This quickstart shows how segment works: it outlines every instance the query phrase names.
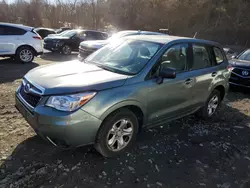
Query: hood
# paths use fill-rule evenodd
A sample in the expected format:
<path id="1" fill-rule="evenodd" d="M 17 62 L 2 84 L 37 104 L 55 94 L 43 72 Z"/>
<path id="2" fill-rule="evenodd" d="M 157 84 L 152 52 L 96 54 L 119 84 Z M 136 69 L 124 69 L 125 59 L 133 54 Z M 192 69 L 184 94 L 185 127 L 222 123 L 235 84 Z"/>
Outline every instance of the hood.
<path id="1" fill-rule="evenodd" d="M 85 41 L 80 43 L 80 47 L 81 46 L 92 48 L 97 48 L 98 49 L 104 46 L 110 42 L 107 40 L 96 40 L 94 41 Z"/>
<path id="2" fill-rule="evenodd" d="M 44 88 L 45 90 L 44 95 L 63 94 L 75 93 L 80 92 L 94 90 L 96 91 L 101 90 L 122 86 L 125 82 L 128 76 L 108 71 L 98 67 L 94 65 L 84 63 L 77 60 L 73 60 L 75 61 L 70 61 L 62 63 L 58 63 L 50 65 L 41 66 L 34 69 L 28 72 L 25 76 L 26 79 Z"/>
<path id="3" fill-rule="evenodd" d="M 250 68 L 250 61 L 241 60 L 237 59 L 231 59 L 230 61 L 229 59 L 229 63 L 234 67 L 246 68 Z"/>

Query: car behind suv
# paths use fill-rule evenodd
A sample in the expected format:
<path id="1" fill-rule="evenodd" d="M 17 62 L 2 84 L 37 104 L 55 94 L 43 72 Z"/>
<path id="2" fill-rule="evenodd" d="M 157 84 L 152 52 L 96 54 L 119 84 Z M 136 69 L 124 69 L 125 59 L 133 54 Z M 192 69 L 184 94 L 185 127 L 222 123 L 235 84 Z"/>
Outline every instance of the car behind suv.
<path id="1" fill-rule="evenodd" d="M 96 149 L 104 156 L 109 157 L 122 153 L 132 145 L 140 129 L 159 125 L 171 120 L 179 118 L 197 112 L 197 114 L 206 119 L 212 117 L 215 113 L 228 90 L 228 80 L 230 76 L 230 68 L 226 57 L 220 45 L 213 42 L 195 39 L 158 35 L 160 36 L 132 36 L 124 38 L 109 44 L 91 55 L 82 62 L 78 60 L 39 67 L 32 70 L 26 74 L 21 85 L 16 92 L 16 106 L 36 132 L 54 145 L 66 148 L 74 146 L 81 146 L 87 144 L 94 144 Z"/>
<path id="2" fill-rule="evenodd" d="M 102 40 L 106 39 L 107 35 L 105 33 L 96 31 L 88 30 L 68 30 L 70 31 L 66 31 L 61 34 L 55 35 L 51 35 L 45 38 L 44 41 L 44 48 L 50 51 L 55 52 L 60 52 L 65 55 L 70 55 L 72 51 L 78 51 L 79 46 L 80 42 L 88 40 Z"/>
<path id="3" fill-rule="evenodd" d="M 104 46 L 113 41 L 115 41 L 123 37 L 135 35 L 165 35 L 162 33 L 147 31 L 129 30 L 125 30 L 114 34 L 109 38 L 106 40 L 101 40 L 85 41 L 81 42 L 79 46 L 79 54 L 78 56 L 79 60 L 85 59 L 87 56 Z"/>
<path id="4" fill-rule="evenodd" d="M 42 39 L 34 30 L 34 28 L 22 25 L 17 24 L 5 23 L 1 23 L 0 21 L 0 56 L 5 57 L 12 57 L 19 61 L 26 63 L 31 62 L 33 61 L 34 57 L 43 53 Z"/>

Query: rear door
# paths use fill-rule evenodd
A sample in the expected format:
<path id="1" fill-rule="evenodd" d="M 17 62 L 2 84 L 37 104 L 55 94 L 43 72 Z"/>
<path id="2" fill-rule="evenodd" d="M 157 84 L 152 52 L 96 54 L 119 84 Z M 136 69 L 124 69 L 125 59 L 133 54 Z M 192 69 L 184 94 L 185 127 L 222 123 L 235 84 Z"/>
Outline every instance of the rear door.
<path id="1" fill-rule="evenodd" d="M 212 46 L 200 43 L 193 43 L 191 48 L 192 52 L 191 60 L 188 65 L 188 71 L 190 72 L 191 78 L 194 82 L 193 92 L 194 96 L 192 103 L 196 105 L 197 107 L 203 105 L 207 99 L 209 95 L 215 79 L 216 79 L 218 73 L 217 69 L 214 65 L 214 58 L 212 50 Z"/>
<path id="2" fill-rule="evenodd" d="M 26 32 L 26 31 L 20 28 L 12 27 L 10 26 L 0 25 L 0 54 L 2 55 L 15 54 L 15 52 L 20 43 L 21 43 L 22 37 Z"/>

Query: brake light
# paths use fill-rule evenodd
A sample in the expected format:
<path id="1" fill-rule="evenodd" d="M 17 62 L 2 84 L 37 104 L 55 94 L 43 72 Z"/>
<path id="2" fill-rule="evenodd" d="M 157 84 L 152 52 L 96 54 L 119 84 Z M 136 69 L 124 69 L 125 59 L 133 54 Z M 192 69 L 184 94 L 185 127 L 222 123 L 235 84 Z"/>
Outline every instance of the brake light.
<path id="1" fill-rule="evenodd" d="M 43 39 L 39 36 L 33 36 L 32 38 L 40 40 L 41 40 Z"/>
<path id="2" fill-rule="evenodd" d="M 228 71 L 232 71 L 233 69 L 232 65 L 230 63 L 227 67 Z"/>

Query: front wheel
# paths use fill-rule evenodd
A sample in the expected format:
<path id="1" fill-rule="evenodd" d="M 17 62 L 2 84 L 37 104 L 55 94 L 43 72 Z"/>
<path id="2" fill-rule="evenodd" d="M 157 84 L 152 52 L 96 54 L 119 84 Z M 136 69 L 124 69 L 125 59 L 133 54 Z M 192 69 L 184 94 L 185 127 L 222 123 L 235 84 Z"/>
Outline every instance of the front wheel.
<path id="1" fill-rule="evenodd" d="M 212 117 L 216 112 L 217 111 L 219 106 L 221 102 L 221 95 L 219 91 L 218 90 L 214 90 L 210 95 L 207 100 L 204 106 L 199 110 L 198 115 L 204 119 L 208 119 Z"/>
<path id="2" fill-rule="evenodd" d="M 138 130 L 138 122 L 137 118 L 133 112 L 128 109 L 121 109 L 117 111 L 108 116 L 104 121 L 99 131 L 98 132 L 95 145 L 96 150 L 105 157 L 112 157 L 120 154 L 127 150 L 133 143 L 135 141 Z"/>
<path id="3" fill-rule="evenodd" d="M 62 54 L 66 55 L 70 55 L 72 51 L 71 47 L 67 45 L 63 45 L 62 50 L 61 49 Z"/>

